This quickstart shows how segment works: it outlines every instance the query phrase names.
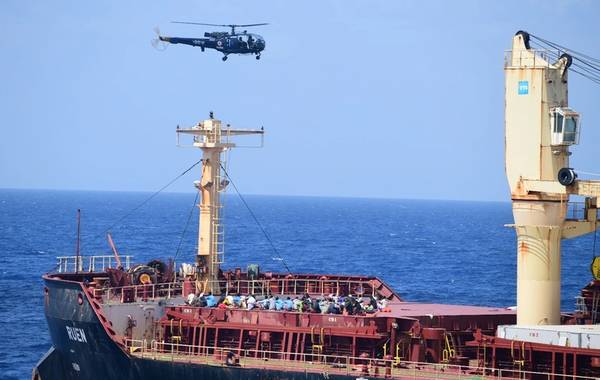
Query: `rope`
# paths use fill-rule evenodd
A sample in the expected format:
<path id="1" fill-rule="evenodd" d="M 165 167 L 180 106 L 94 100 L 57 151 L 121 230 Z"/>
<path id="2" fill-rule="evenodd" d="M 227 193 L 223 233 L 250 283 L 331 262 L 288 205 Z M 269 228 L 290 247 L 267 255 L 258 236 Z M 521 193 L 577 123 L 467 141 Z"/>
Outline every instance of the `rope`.
<path id="1" fill-rule="evenodd" d="M 199 195 L 199 191 L 197 191 L 195 196 L 194 201 L 190 210 L 188 216 L 185 226 L 182 233 L 175 253 L 173 261 L 176 261 L 180 252 L 184 238 L 190 223 L 190 221 L 193 215 L 194 210 L 196 207 Z"/>
<path id="2" fill-rule="evenodd" d="M 272 241 L 272 240 L 252 210 L 247 203 L 245 199 L 239 191 L 237 187 L 227 171 L 225 169 L 222 164 L 220 164 L 221 168 L 236 192 L 240 199 L 247 209 L 254 220 L 261 230 L 263 234 L 269 243 L 271 247 L 277 256 L 274 258 L 278 261 L 281 261 L 286 270 L 291 274 L 291 271 L 287 264 L 276 248 Z"/>
<path id="3" fill-rule="evenodd" d="M 101 233 L 95 236 L 92 240 L 96 239 L 99 237 L 103 236 L 130 216 L 167 188 L 180 178 L 186 174 L 203 161 L 199 160 L 192 165 L 184 171 L 178 175 L 170 181 L 139 204 L 133 208 L 127 213 L 113 223 Z"/>

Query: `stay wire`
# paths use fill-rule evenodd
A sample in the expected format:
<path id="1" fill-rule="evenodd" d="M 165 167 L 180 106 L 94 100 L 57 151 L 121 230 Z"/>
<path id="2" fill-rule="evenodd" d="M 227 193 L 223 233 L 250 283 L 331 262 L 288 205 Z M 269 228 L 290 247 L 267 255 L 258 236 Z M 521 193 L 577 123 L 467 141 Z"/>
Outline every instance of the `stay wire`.
<path id="1" fill-rule="evenodd" d="M 573 56 L 573 59 L 580 62 L 587 67 L 586 69 L 591 71 L 592 72 L 597 73 L 595 72 L 600 72 L 600 66 L 597 66 L 586 61 L 576 56 Z M 578 66 L 583 68 L 583 66 L 579 65 Z"/>
<path id="2" fill-rule="evenodd" d="M 596 72 L 584 66 L 580 65 L 575 62 L 572 65 L 584 71 L 590 75 L 598 79 L 600 79 L 600 71 Z"/>
<path id="3" fill-rule="evenodd" d="M 530 36 L 539 41 L 558 50 L 562 50 L 563 51 L 572 53 L 572 55 L 576 55 L 581 60 L 588 60 L 600 64 L 600 59 L 595 58 L 588 55 L 569 48 L 553 42 L 549 41 L 537 36 L 530 34 L 529 33 Z"/>
<path id="4" fill-rule="evenodd" d="M 197 191 L 191 208 L 189 212 L 187 220 L 180 238 L 176 251 L 174 256 L 173 261 L 176 261 L 180 252 L 184 239 L 186 233 L 188 229 L 190 222 L 195 210 L 199 196 L 199 191 Z"/>
<path id="5" fill-rule="evenodd" d="M 600 173 L 589 172 L 587 171 L 577 170 L 576 172 L 579 174 L 585 174 L 587 175 L 600 177 Z"/>
<path id="6" fill-rule="evenodd" d="M 588 64 L 586 66 L 579 64 L 577 59 L 574 56 L 575 61 L 572 62 L 572 66 L 576 67 L 592 76 L 594 78 L 587 78 L 593 80 L 600 80 L 600 67 L 597 68 Z M 560 58 L 559 52 L 548 51 L 548 55 L 557 60 Z M 570 70 L 575 72 L 581 75 L 585 76 L 585 74 L 578 72 L 580 71 L 574 70 L 571 66 Z"/>
<path id="7" fill-rule="evenodd" d="M 231 177 L 222 164 L 220 164 L 221 168 L 236 192 L 238 196 L 247 209 L 254 220 L 261 230 L 263 234 L 269 243 L 271 247 L 277 256 L 277 257 L 282 263 L 288 273 L 292 273 L 286 262 L 278 251 L 269 235 L 263 227 L 254 213 L 238 189 Z"/>
<path id="8" fill-rule="evenodd" d="M 569 68 L 569 70 L 575 73 L 588 79 L 597 84 L 600 84 L 600 78 L 597 78 L 581 72 L 572 68 Z"/>
<path id="9" fill-rule="evenodd" d="M 190 171 L 200 163 L 202 162 L 202 159 L 196 162 L 188 168 L 171 180 L 166 184 L 128 212 L 107 228 L 101 233 L 95 236 L 92 240 L 94 240 L 102 236 L 111 231 L 114 227 L 118 225 L 142 207 L 175 182 Z"/>
<path id="10" fill-rule="evenodd" d="M 583 62 L 587 66 L 577 63 L 581 61 L 577 57 L 573 56 L 574 62 L 573 60 L 572 65 L 569 70 L 578 74 L 596 83 L 600 83 L 600 67 L 596 67 L 587 63 Z M 560 58 L 560 50 L 555 51 L 549 50 L 545 53 L 551 58 L 557 60 Z M 547 46 L 534 42 L 532 42 L 532 46 L 533 45 L 542 49 L 547 49 Z M 573 67 L 576 67 L 580 70 L 577 70 Z M 586 72 L 584 73 L 580 71 Z"/>
<path id="11" fill-rule="evenodd" d="M 552 58 L 559 59 L 561 50 L 562 51 L 570 53 L 573 59 L 572 66 L 578 67 L 578 71 L 573 67 L 569 67 L 569 70 L 588 79 L 597 84 L 600 84 L 600 67 L 596 62 L 600 63 L 600 60 L 578 52 L 560 45 L 530 34 L 530 36 L 540 42 L 533 42 L 533 44 L 544 49 L 550 48 L 558 50 L 555 52 L 550 50 L 548 53 Z"/>

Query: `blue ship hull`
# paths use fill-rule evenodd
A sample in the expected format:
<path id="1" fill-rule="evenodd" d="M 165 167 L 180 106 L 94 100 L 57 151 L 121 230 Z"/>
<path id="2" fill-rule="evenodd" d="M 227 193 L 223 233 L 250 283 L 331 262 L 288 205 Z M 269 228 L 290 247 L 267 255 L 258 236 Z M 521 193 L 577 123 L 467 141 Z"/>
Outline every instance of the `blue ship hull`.
<path id="1" fill-rule="evenodd" d="M 192 363 L 180 363 L 156 360 L 132 356 L 109 336 L 94 310 L 93 306 L 83 294 L 84 291 L 80 283 L 46 278 L 45 313 L 53 346 L 33 369 L 32 380 L 121 380 L 126 379 L 149 380 L 190 379 L 239 379 L 268 380 L 272 379 L 307 380 L 328 378 L 333 379 L 356 379 L 358 375 L 350 376 L 332 375 L 299 371 L 292 371 L 212 365 Z"/>

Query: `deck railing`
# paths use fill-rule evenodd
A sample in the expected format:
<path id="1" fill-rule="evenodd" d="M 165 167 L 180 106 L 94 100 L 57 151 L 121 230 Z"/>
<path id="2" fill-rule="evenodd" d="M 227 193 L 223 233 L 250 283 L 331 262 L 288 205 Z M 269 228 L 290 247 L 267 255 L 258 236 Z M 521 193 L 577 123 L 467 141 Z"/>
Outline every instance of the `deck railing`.
<path id="1" fill-rule="evenodd" d="M 116 260 L 114 256 L 110 255 L 97 255 L 95 256 L 61 256 L 57 257 L 58 262 L 57 265 L 57 272 L 62 273 L 89 272 L 102 272 L 107 268 L 116 267 Z M 129 270 L 133 256 L 121 256 L 121 262 L 124 268 Z"/>
<path id="2" fill-rule="evenodd" d="M 252 294 L 265 296 L 276 295 L 300 295 L 305 294 L 326 296 L 332 294 L 336 296 L 350 294 L 356 295 L 373 296 L 377 294 L 374 283 L 369 280 L 353 280 L 321 279 L 293 278 L 280 278 L 278 279 L 246 280 L 241 280 L 219 281 L 220 289 L 226 289 L 226 293 L 237 294 Z"/>
<path id="3" fill-rule="evenodd" d="M 286 295 L 290 296 L 308 294 L 312 296 L 318 295 L 325 296 L 332 294 L 337 295 L 373 296 L 378 294 L 374 284 L 369 280 L 342 280 L 320 279 L 284 278 L 282 279 L 240 280 L 218 281 L 214 288 L 224 289 L 224 295 L 235 294 L 248 295 L 252 294 L 256 297 L 265 297 L 273 295 Z M 135 302 L 156 299 L 169 299 L 184 295 L 184 282 L 179 282 L 99 288 L 94 290 L 95 297 L 105 303 L 119 302 Z"/>
<path id="4" fill-rule="evenodd" d="M 586 202 L 573 202 L 569 201 L 567 206 L 567 210 L 566 217 L 567 220 L 572 220 L 581 221 L 586 220 L 587 215 L 586 214 Z M 596 219 L 600 221 L 600 213 L 597 213 Z"/>
<path id="5" fill-rule="evenodd" d="M 142 285 L 134 285 L 119 287 L 96 288 L 92 290 L 95 298 L 104 304 L 119 303 L 127 303 L 153 300 L 166 299 L 166 300 L 182 296 L 183 294 L 183 282 L 166 283 Z"/>
<path id="6" fill-rule="evenodd" d="M 330 375 L 338 375 L 393 379 L 510 379 L 519 378 L 589 380 L 598 378 L 564 374 L 529 371 L 514 369 L 501 369 L 439 363 L 429 363 L 405 361 L 400 358 L 390 359 L 376 359 L 360 357 L 329 355 L 316 352 L 312 353 L 290 353 L 275 351 L 192 345 L 144 340 L 133 340 L 127 339 L 125 343 L 131 355 L 151 360 L 218 366 L 321 373 L 326 378 Z"/>
<path id="7" fill-rule="evenodd" d="M 504 60 L 504 67 L 518 67 L 522 66 L 535 67 L 549 67 L 554 64 L 551 62 L 562 54 L 558 50 L 538 49 L 530 49 L 526 50 L 519 50 L 515 51 L 509 50 L 505 51 Z"/>

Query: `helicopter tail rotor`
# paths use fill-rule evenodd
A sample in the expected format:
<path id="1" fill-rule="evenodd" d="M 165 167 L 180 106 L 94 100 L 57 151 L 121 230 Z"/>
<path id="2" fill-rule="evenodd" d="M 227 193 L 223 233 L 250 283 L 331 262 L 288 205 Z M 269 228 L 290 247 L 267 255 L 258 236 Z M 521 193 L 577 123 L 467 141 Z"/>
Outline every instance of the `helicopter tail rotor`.
<path id="1" fill-rule="evenodd" d="M 160 31 L 158 27 L 155 27 L 154 30 L 156 36 L 155 38 L 151 40 L 151 43 L 154 48 L 159 51 L 163 51 L 167 49 L 168 44 L 164 38 L 160 35 Z"/>

